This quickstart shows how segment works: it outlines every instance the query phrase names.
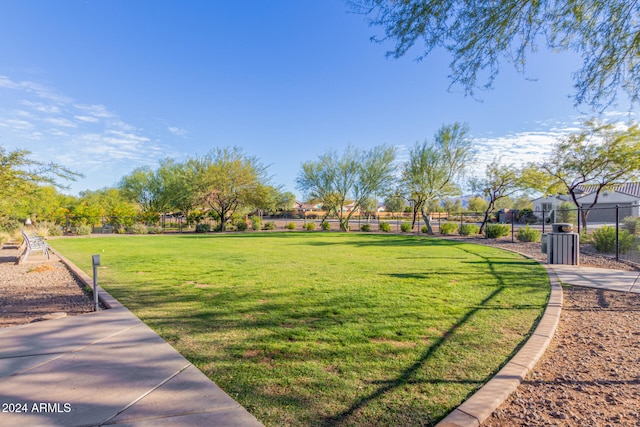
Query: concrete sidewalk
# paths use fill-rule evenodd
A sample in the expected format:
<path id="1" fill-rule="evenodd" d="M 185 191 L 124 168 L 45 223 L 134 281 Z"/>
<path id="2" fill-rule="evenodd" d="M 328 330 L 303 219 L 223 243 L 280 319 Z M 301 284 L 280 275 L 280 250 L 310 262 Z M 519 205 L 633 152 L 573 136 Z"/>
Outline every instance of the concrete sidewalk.
<path id="1" fill-rule="evenodd" d="M 562 283 L 608 290 L 640 293 L 640 272 L 636 271 L 627 271 L 569 265 L 547 265 L 547 268 L 553 271 Z"/>
<path id="2" fill-rule="evenodd" d="M 262 426 L 257 420 L 154 332 L 108 294 L 103 292 L 102 299 L 110 309 L 94 313 L 0 329 L 0 426 L 58 426 L 62 427 L 115 425 L 124 426 Z"/>

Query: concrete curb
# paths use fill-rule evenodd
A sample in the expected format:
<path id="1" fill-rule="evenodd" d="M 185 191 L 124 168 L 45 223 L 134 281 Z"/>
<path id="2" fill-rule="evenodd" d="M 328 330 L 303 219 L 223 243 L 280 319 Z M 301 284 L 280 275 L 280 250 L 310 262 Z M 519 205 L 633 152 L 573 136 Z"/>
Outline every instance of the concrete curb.
<path id="1" fill-rule="evenodd" d="M 549 276 L 551 289 L 547 306 L 535 330 L 524 345 L 510 361 L 486 384 L 437 424 L 438 427 L 479 427 L 509 396 L 519 385 L 545 352 L 555 333 L 561 314 L 563 299 L 562 287 L 556 275 L 550 267 L 543 264 Z"/>

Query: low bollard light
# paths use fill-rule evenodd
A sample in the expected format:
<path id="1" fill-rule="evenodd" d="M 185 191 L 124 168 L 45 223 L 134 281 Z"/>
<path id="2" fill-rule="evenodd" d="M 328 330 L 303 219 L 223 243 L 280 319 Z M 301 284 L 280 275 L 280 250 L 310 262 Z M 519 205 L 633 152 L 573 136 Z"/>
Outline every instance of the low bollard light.
<path id="1" fill-rule="evenodd" d="M 94 303 L 95 311 L 99 311 L 98 287 L 97 271 L 100 264 L 100 255 L 92 255 L 93 275 L 93 285 Z"/>

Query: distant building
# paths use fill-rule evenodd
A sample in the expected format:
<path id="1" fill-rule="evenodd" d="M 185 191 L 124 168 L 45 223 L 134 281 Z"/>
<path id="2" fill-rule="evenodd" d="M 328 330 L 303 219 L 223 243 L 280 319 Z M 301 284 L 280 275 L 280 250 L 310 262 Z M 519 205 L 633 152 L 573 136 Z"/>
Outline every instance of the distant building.
<path id="1" fill-rule="evenodd" d="M 615 206 L 619 205 L 619 217 L 620 219 L 630 216 L 640 217 L 640 182 L 613 185 L 610 189 L 603 191 L 599 195 L 597 204 L 591 210 L 588 218 L 590 222 L 615 222 Z M 573 203 L 569 195 L 558 195 L 539 198 L 532 201 L 534 213 L 538 218 L 542 217 L 544 211 L 545 220 L 554 221 L 554 213 L 559 207 L 561 203 L 566 202 Z M 597 186 L 593 185 L 585 185 L 577 187 L 580 193 L 578 201 L 582 207 L 588 207 L 593 203 Z"/>

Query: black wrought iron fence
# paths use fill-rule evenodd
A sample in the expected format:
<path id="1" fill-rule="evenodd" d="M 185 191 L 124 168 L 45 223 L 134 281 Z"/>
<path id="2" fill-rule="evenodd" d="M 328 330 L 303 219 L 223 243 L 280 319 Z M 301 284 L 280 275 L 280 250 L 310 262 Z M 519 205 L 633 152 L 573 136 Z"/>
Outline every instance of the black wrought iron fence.
<path id="1" fill-rule="evenodd" d="M 573 209 L 562 208 L 534 211 L 528 209 L 518 210 L 504 210 L 488 215 L 486 224 L 484 212 L 435 212 L 430 215 L 430 224 L 435 235 L 450 234 L 527 241 L 539 241 L 541 235 L 550 232 L 552 223 L 573 223 L 575 233 L 580 233 L 581 252 L 598 254 L 640 264 L 640 205 L 616 205 L 605 207 Z M 155 218 L 106 216 L 93 218 L 75 217 L 69 215 L 59 224 L 53 225 L 59 232 L 75 234 L 85 233 L 132 233 L 136 234 L 204 231 L 217 230 L 219 223 L 210 217 L 200 218 L 197 222 L 180 215 L 159 215 Z M 286 213 L 275 216 L 260 216 L 258 220 L 248 217 L 237 218 L 228 226 L 227 230 L 321 230 L 340 231 L 339 219 L 335 216 L 327 216 L 322 213 Z M 411 213 L 374 212 L 353 215 L 348 224 L 350 231 L 408 233 L 423 234 L 428 231 L 421 216 L 417 216 L 415 224 Z"/>

